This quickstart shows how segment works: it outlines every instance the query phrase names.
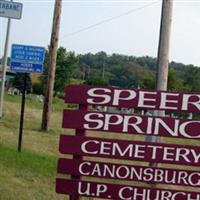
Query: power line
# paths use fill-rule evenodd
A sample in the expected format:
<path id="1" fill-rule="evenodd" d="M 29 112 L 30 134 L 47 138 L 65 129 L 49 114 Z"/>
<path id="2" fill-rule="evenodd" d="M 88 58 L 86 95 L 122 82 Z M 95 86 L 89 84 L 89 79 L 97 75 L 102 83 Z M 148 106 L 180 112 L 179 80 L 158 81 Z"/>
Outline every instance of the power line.
<path id="1" fill-rule="evenodd" d="M 64 35 L 59 39 L 61 40 L 68 37 L 72 36 L 85 31 L 93 28 L 108 22 L 113 21 L 124 16 L 128 15 L 132 13 L 143 9 L 151 6 L 161 1 L 159 0 L 155 2 L 154 2 L 138 8 L 134 9 L 132 9 L 126 12 L 116 16 L 106 19 L 103 20 L 96 23 L 80 29 L 71 33 Z"/>

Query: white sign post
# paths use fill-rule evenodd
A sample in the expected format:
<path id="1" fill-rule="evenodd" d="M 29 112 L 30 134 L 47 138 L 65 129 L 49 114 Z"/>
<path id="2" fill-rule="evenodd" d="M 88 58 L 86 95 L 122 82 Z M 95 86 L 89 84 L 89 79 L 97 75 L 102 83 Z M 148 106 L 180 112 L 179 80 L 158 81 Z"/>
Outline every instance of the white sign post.
<path id="1" fill-rule="evenodd" d="M 13 0 L 9 1 L 0 0 L 0 17 L 4 17 L 8 18 L 7 28 L 6 37 L 5 43 L 4 52 L 2 63 L 1 73 L 0 74 L 2 75 L 1 79 L 0 92 L 0 118 L 2 117 L 3 113 L 3 102 L 4 96 L 5 82 L 6 76 L 7 60 L 7 56 L 9 40 L 10 33 L 11 19 L 11 18 L 16 19 L 21 19 L 23 5 L 20 3 L 13 2 Z"/>
<path id="2" fill-rule="evenodd" d="M 23 4 L 21 3 L 14 2 L 10 1 L 10 2 L 8 1 L 0 0 L 0 17 L 3 17 L 17 19 L 21 19 Z"/>

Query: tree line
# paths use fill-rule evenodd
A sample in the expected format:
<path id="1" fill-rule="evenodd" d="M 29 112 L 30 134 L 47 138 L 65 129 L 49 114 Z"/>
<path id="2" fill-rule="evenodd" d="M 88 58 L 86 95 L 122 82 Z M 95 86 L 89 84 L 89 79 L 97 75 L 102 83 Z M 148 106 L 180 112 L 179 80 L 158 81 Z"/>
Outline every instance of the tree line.
<path id="1" fill-rule="evenodd" d="M 71 83 L 83 83 L 95 85 L 109 85 L 133 88 L 155 89 L 156 71 L 156 58 L 145 56 L 140 57 L 117 54 L 109 55 L 102 51 L 95 54 L 90 53 L 77 55 L 73 52 L 68 51 L 63 47 L 59 47 L 57 54 L 57 58 L 55 82 L 55 95 L 62 95 L 64 90 L 65 86 Z M 187 65 L 175 62 L 170 62 L 169 64 L 168 87 L 168 91 L 173 91 L 200 92 L 200 68 L 193 65 Z M 43 94 L 46 88 L 48 61 L 49 52 L 47 48 L 46 53 L 46 57 L 44 67 L 44 72 L 38 79 L 38 81 L 32 84 L 32 92 L 38 94 Z M 20 74 L 19 74 L 14 77 L 13 84 L 16 88 L 21 88 Z"/>

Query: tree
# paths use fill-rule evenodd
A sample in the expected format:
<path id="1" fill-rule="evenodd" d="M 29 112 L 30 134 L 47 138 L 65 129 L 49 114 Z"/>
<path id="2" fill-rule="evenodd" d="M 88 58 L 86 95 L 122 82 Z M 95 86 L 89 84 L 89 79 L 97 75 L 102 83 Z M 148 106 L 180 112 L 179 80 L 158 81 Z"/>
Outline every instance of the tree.
<path id="1" fill-rule="evenodd" d="M 74 53 L 72 52 L 66 52 L 66 49 L 62 47 L 61 46 L 58 50 L 57 60 L 56 69 L 55 84 L 54 88 L 55 92 L 55 95 L 58 91 L 59 92 L 63 93 L 64 92 L 64 88 L 70 83 L 70 79 L 71 79 L 75 68 L 77 63 L 77 59 Z"/>
<path id="2" fill-rule="evenodd" d="M 173 91 L 179 91 L 184 90 L 183 82 L 177 75 L 177 74 L 174 69 L 170 69 L 168 75 L 168 85 L 167 83 L 168 87 L 168 90 Z"/>
<path id="3" fill-rule="evenodd" d="M 190 88 L 190 91 L 195 92 L 200 92 L 200 69 L 197 67 L 191 67 L 187 70 L 186 70 L 184 82 L 185 85 Z"/>
<path id="4" fill-rule="evenodd" d="M 74 79 L 79 79 L 88 83 L 101 82 L 100 78 L 104 78 L 108 84 L 116 86 L 127 87 L 138 87 L 138 85 L 142 88 L 151 89 L 155 89 L 156 58 L 145 56 L 141 57 L 129 56 L 118 54 L 107 55 L 105 52 L 99 52 L 95 54 L 89 53 L 82 55 L 78 55 L 78 59 L 79 61 L 77 65 L 76 71 L 73 75 Z M 200 69 L 192 65 L 185 65 L 181 63 L 171 62 L 168 77 L 168 90 L 175 91 L 200 91 Z M 102 76 L 103 73 L 106 76 Z"/>
<path id="5" fill-rule="evenodd" d="M 96 85 L 103 86 L 108 85 L 108 81 L 106 80 L 104 80 L 100 77 L 94 77 L 87 79 L 85 82 L 85 84 L 92 85 Z"/>
<path id="6" fill-rule="evenodd" d="M 136 58 L 136 62 L 140 65 L 144 67 L 149 68 L 151 70 L 156 70 L 156 65 L 157 61 L 156 63 L 156 58 L 154 58 L 147 56 L 143 56 L 145 57 L 140 57 Z"/>
<path id="7" fill-rule="evenodd" d="M 34 91 L 31 91 L 35 94 L 40 95 L 44 95 L 43 87 L 41 82 L 35 82 L 34 84 L 33 82 L 32 89 Z"/>
<path id="8" fill-rule="evenodd" d="M 147 76 L 149 77 L 146 77 L 143 79 L 141 87 L 145 89 L 149 89 L 154 90 L 155 88 L 155 77 Z"/>
<path id="9" fill-rule="evenodd" d="M 76 66 L 78 60 L 74 53 L 72 52 L 67 52 L 65 48 L 60 46 L 57 52 L 56 72 L 55 77 L 54 91 L 54 95 L 57 95 L 58 92 L 63 93 L 64 91 L 65 86 L 69 84 Z M 41 76 L 41 80 L 44 90 L 46 89 L 47 76 L 48 60 L 49 55 L 49 51 L 47 49 L 46 53 L 45 62 L 45 66 L 43 75 Z"/>

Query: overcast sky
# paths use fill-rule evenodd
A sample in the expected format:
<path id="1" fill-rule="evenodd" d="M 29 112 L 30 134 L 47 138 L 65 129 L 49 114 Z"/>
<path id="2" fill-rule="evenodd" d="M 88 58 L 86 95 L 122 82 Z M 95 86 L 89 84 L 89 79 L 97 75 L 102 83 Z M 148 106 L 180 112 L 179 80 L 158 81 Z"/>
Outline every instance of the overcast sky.
<path id="1" fill-rule="evenodd" d="M 73 0 L 73 1 L 64 0 L 62 14 L 60 36 L 60 45 L 64 46 L 69 51 L 75 51 L 75 53 L 86 53 L 90 52 L 95 53 L 99 51 L 104 51 L 109 54 L 116 53 L 138 56 L 143 56 L 147 55 L 156 57 L 158 44 L 161 9 L 161 1 L 124 0 L 122 1 L 118 0 L 113 1 L 109 0 L 87 1 L 84 0 L 80 1 Z M 181 62 L 187 64 L 192 64 L 200 66 L 200 0 L 193 1 L 191 0 L 186 1 L 176 0 L 174 2 L 172 32 L 171 37 L 170 60 Z M 54 0 L 17 0 L 23 4 L 23 12 L 21 20 L 12 20 L 10 44 L 15 43 L 20 44 L 35 45 L 47 47 L 49 43 L 52 24 L 52 20 L 54 4 Z M 0 57 L 3 53 L 7 19 L 0 17 Z M 112 18 L 113 19 L 92 28 L 83 31 L 83 29 L 103 21 Z M 124 14 L 128 12 L 130 14 Z M 116 16 L 123 15 L 120 17 Z"/>

